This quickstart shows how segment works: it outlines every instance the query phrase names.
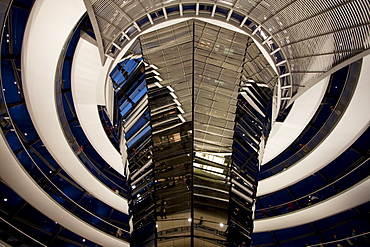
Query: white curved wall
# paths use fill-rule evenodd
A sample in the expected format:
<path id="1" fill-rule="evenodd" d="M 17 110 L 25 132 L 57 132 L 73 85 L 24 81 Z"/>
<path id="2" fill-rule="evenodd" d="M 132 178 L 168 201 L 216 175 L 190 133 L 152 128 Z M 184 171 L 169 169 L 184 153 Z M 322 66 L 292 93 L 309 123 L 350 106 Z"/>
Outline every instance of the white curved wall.
<path id="1" fill-rule="evenodd" d="M 265 150 L 263 157 L 262 165 L 268 162 L 274 158 L 284 150 L 300 135 L 312 118 L 316 112 L 321 102 L 326 90 L 330 77 L 328 77 L 316 84 L 295 101 L 290 112 L 287 117 L 283 123 L 279 122 L 275 122 L 272 128 L 266 145 Z"/>
<path id="2" fill-rule="evenodd" d="M 39 187 L 23 168 L 19 163 L 18 159 L 16 158 L 8 145 L 2 132 L 0 135 L 0 148 L 1 152 L 0 169 L 1 179 L 4 180 L 9 187 L 35 208 L 54 221 L 73 232 L 100 245 L 107 246 L 130 246 L 127 242 L 118 239 L 99 230 L 80 220 L 63 208 Z"/>
<path id="3" fill-rule="evenodd" d="M 99 51 L 96 45 L 91 43 L 84 38 L 80 38 L 76 48 L 72 65 L 71 84 L 74 104 L 77 115 L 82 128 L 89 141 L 102 158 L 113 168 L 122 175 L 124 174 L 123 164 L 120 153 L 114 148 L 107 136 L 101 122 L 98 111 L 98 105 L 105 105 L 105 77 L 109 72 L 109 63 L 105 63 L 104 67 L 101 67 Z"/>
<path id="4" fill-rule="evenodd" d="M 96 198 L 116 209 L 127 214 L 128 210 L 127 200 L 119 196 L 100 182 L 84 167 L 76 156 L 72 151 L 62 131 L 57 112 L 55 98 L 55 77 L 59 56 L 64 48 L 64 44 L 71 31 L 85 12 L 86 10 L 82 0 L 70 0 L 56 1 L 40 0 L 35 2 L 28 20 L 25 32 L 22 49 L 22 77 L 25 100 L 33 123 L 41 139 L 52 156 L 70 177 Z"/>
<path id="5" fill-rule="evenodd" d="M 364 57 L 358 83 L 352 98 L 345 112 L 337 125 L 326 139 L 315 149 L 307 155 L 298 163 L 284 171 L 260 181 L 258 187 L 257 196 L 260 196 L 274 192 L 287 187 L 304 179 L 327 165 L 347 149 L 366 129 L 369 126 L 370 120 L 369 108 L 364 106 L 370 106 L 370 99 L 369 95 L 370 89 L 370 54 L 369 56 Z"/>
<path id="6" fill-rule="evenodd" d="M 60 128 L 60 124 L 56 112 L 54 91 L 54 79 L 57 61 L 65 40 L 71 30 L 85 11 L 82 0 L 71 0 L 57 1 L 37 0 L 34 6 L 27 26 L 22 54 L 22 75 L 24 83 L 24 92 L 32 120 L 42 140 L 53 156 L 69 175 L 95 196 L 118 210 L 127 212 L 127 202 L 102 185 L 86 171 L 69 147 Z M 363 131 L 369 124 L 369 114 L 364 109 L 363 105 L 370 105 L 368 94 L 370 87 L 367 79 L 370 75 L 367 70 L 360 75 L 361 82 L 356 90 L 354 97 L 347 111 L 331 136 L 315 150 L 297 165 L 280 174 L 260 182 L 258 195 L 266 194 L 286 187 L 310 175 L 320 169 L 348 147 Z M 272 229 L 273 224 L 281 226 L 281 217 L 277 217 L 278 221 L 274 219 L 256 221 L 255 231 L 265 231 L 260 229 Z M 17 193 L 22 189 L 11 186 Z M 99 243 L 99 241 L 86 237 L 92 241 Z M 37 195 L 37 200 L 45 200 Z M 0 173 L 4 176 L 8 176 L 8 173 Z M 368 58 L 365 66 L 369 67 Z M 110 244 L 102 244 L 108 246 L 115 246 Z M 333 145 L 333 143 L 340 143 L 340 145 Z M 368 181 L 364 184 L 368 187 Z M 363 189 L 358 193 L 364 193 Z M 46 209 L 42 208 L 46 212 L 50 212 Z M 52 218 L 59 222 L 63 221 Z M 310 211 L 310 215 L 315 212 Z M 77 230 L 72 230 L 79 234 Z"/>
<path id="7" fill-rule="evenodd" d="M 370 200 L 370 175 L 366 180 L 361 182 L 326 201 L 316 204 L 313 206 L 291 213 L 280 216 L 274 217 L 268 219 L 256 220 L 254 223 L 254 232 L 262 232 L 271 231 L 288 228 L 305 224 L 331 216 L 350 209 L 367 202 Z"/>

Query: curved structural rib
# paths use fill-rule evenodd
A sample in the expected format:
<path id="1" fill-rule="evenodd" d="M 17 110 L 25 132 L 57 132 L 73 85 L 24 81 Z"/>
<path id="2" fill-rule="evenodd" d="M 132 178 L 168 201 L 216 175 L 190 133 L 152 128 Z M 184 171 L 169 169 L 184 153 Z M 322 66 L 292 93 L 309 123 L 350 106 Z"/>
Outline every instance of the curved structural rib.
<path id="1" fill-rule="evenodd" d="M 96 229 L 77 218 L 60 206 L 35 183 L 21 166 L 4 139 L 4 136 L 1 132 L 0 143 L 1 156 L 0 163 L 0 171 L 1 177 L 13 190 L 34 207 L 51 219 L 58 222 L 59 224 L 73 232 L 98 244 L 106 246 L 129 246 L 128 243 L 118 239 L 101 231 Z"/>
<path id="2" fill-rule="evenodd" d="M 64 43 L 72 30 L 86 10 L 82 2 L 78 0 L 67 0 L 65 1 L 36 1 L 32 9 L 27 25 L 25 33 L 22 54 L 22 76 L 24 83 L 24 94 L 31 118 L 35 127 L 47 149 L 64 170 L 77 182 L 85 189 L 95 197 L 116 209 L 127 214 L 128 210 L 127 200 L 119 196 L 96 179 L 81 163 L 73 152 L 64 136 L 57 113 L 55 101 L 55 76 L 59 57 L 64 47 Z"/>
<path id="3" fill-rule="evenodd" d="M 123 163 L 120 155 L 110 142 L 103 128 L 98 112 L 97 105 L 105 105 L 105 99 L 104 94 L 105 90 L 105 81 L 104 79 L 109 67 L 109 63 L 106 63 L 104 67 L 101 66 L 99 52 L 97 46 L 91 43 L 84 38 L 80 38 L 75 51 L 72 67 L 71 81 L 74 104 L 79 121 L 83 130 L 90 142 L 98 153 L 103 157 L 106 162 L 120 174 L 124 174 Z"/>
<path id="4" fill-rule="evenodd" d="M 370 54 L 369 56 L 364 57 L 358 83 L 351 101 L 343 116 L 340 121 L 331 133 L 329 137 L 324 140 L 320 145 L 297 164 L 296 164 L 285 171 L 261 181 L 260 180 L 257 195 L 260 196 L 285 188 L 307 177 L 324 167 L 349 147 L 366 129 L 369 125 L 370 121 L 370 116 L 367 107 L 363 106 L 370 106 L 370 99 L 367 94 L 370 90 L 370 85 L 368 79 L 370 76 L 370 72 L 368 68 L 370 67 Z"/>

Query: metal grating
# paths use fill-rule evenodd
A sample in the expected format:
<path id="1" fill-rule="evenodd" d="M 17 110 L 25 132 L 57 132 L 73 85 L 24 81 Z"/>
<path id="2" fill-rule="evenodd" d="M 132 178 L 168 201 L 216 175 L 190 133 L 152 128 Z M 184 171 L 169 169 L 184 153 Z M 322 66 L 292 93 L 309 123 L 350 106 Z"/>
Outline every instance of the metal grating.
<path id="1" fill-rule="evenodd" d="M 243 1 L 239 0 L 220 0 L 216 1 L 206 0 L 198 2 L 188 0 L 178 1 L 129 1 L 85 0 L 86 4 L 92 6 L 93 11 L 89 14 L 90 18 L 95 19 L 98 27 L 93 28 L 102 35 L 104 56 L 116 57 L 119 53 L 116 46 L 125 46 L 129 40 L 136 37 L 143 30 L 163 21 L 183 17 L 201 17 L 212 18 L 230 23 L 250 33 L 256 41 L 260 42 L 273 60 L 280 75 L 284 75 L 281 82 L 282 85 L 292 85 L 292 87 L 286 87 L 281 94 L 288 99 L 312 86 L 322 74 L 343 61 L 369 48 L 370 44 L 369 36 L 370 32 L 370 5 L 368 0 L 338 0 L 328 1 L 284 0 L 280 1 L 266 0 Z M 262 73 L 260 77 L 269 82 L 274 79 Z M 283 66 L 279 62 L 284 62 Z"/>

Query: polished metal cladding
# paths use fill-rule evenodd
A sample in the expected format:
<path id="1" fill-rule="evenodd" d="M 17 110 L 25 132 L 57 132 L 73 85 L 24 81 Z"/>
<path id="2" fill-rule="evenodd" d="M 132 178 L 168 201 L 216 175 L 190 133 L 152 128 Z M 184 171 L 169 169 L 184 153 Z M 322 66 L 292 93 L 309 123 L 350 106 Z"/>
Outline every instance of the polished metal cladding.
<path id="1" fill-rule="evenodd" d="M 249 244 L 253 226 L 253 208 L 257 188 L 259 167 L 262 157 L 260 150 L 267 140 L 272 120 L 270 114 L 284 110 L 291 102 L 318 82 L 334 67 L 344 61 L 355 57 L 369 48 L 369 3 L 364 0 L 352 1 L 338 0 L 326 2 L 297 0 L 277 1 L 270 0 L 254 1 L 224 0 L 192 3 L 187 1 L 124 1 L 84 0 L 98 41 L 102 63 L 107 59 L 122 59 L 134 50 L 127 46 L 139 41 L 145 70 L 147 93 L 145 120 L 150 131 L 145 140 L 145 158 L 151 160 L 137 165 L 135 160 L 130 161 L 130 170 L 137 176 L 133 182 L 144 179 L 146 186 L 145 199 L 142 194 L 133 198 L 132 210 L 135 228 L 133 239 L 135 244 L 166 246 L 230 245 Z M 141 229 L 147 230 L 148 236 L 137 234 Z M 146 200 L 142 207 L 134 203 Z M 138 151 L 128 148 L 129 153 Z"/>
<path id="2" fill-rule="evenodd" d="M 250 37 L 203 21 L 188 20 L 142 35 L 112 74 L 113 78 L 120 78 L 114 84 L 118 104 L 124 124 L 131 177 L 131 193 L 130 208 L 132 213 L 134 229 L 130 240 L 133 246 L 215 246 L 236 245 L 244 243 L 250 244 L 253 227 L 253 208 L 255 200 L 260 161 L 259 154 L 260 147 L 268 134 L 270 120 L 267 111 L 270 104 L 275 77 L 270 65 Z M 259 74 L 267 74 L 270 81 L 262 82 Z"/>

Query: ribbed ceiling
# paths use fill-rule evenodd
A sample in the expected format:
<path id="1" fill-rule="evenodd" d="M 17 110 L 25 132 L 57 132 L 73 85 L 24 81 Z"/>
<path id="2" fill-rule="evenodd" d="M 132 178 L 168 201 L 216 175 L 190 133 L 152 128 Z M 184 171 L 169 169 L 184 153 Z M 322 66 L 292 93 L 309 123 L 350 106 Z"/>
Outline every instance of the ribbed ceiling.
<path id="1" fill-rule="evenodd" d="M 207 0 L 194 3 L 194 1 L 129 1 L 85 0 L 89 15 L 92 20 L 97 37 L 102 39 L 101 46 L 102 57 L 108 56 L 115 57 L 119 54 L 119 50 L 142 31 L 154 25 L 171 19 L 183 17 L 200 17 L 224 21 L 229 23 L 251 34 L 255 40 L 261 43 L 266 51 L 274 61 L 282 78 L 283 89 L 282 94 L 288 101 L 298 90 L 312 86 L 322 74 L 341 62 L 369 48 L 370 11 L 368 1 L 364 0 L 353 1 L 349 0 L 318 1 L 290 0 L 279 1 L 271 0 L 253 1 L 227 0 L 211 1 Z"/>

